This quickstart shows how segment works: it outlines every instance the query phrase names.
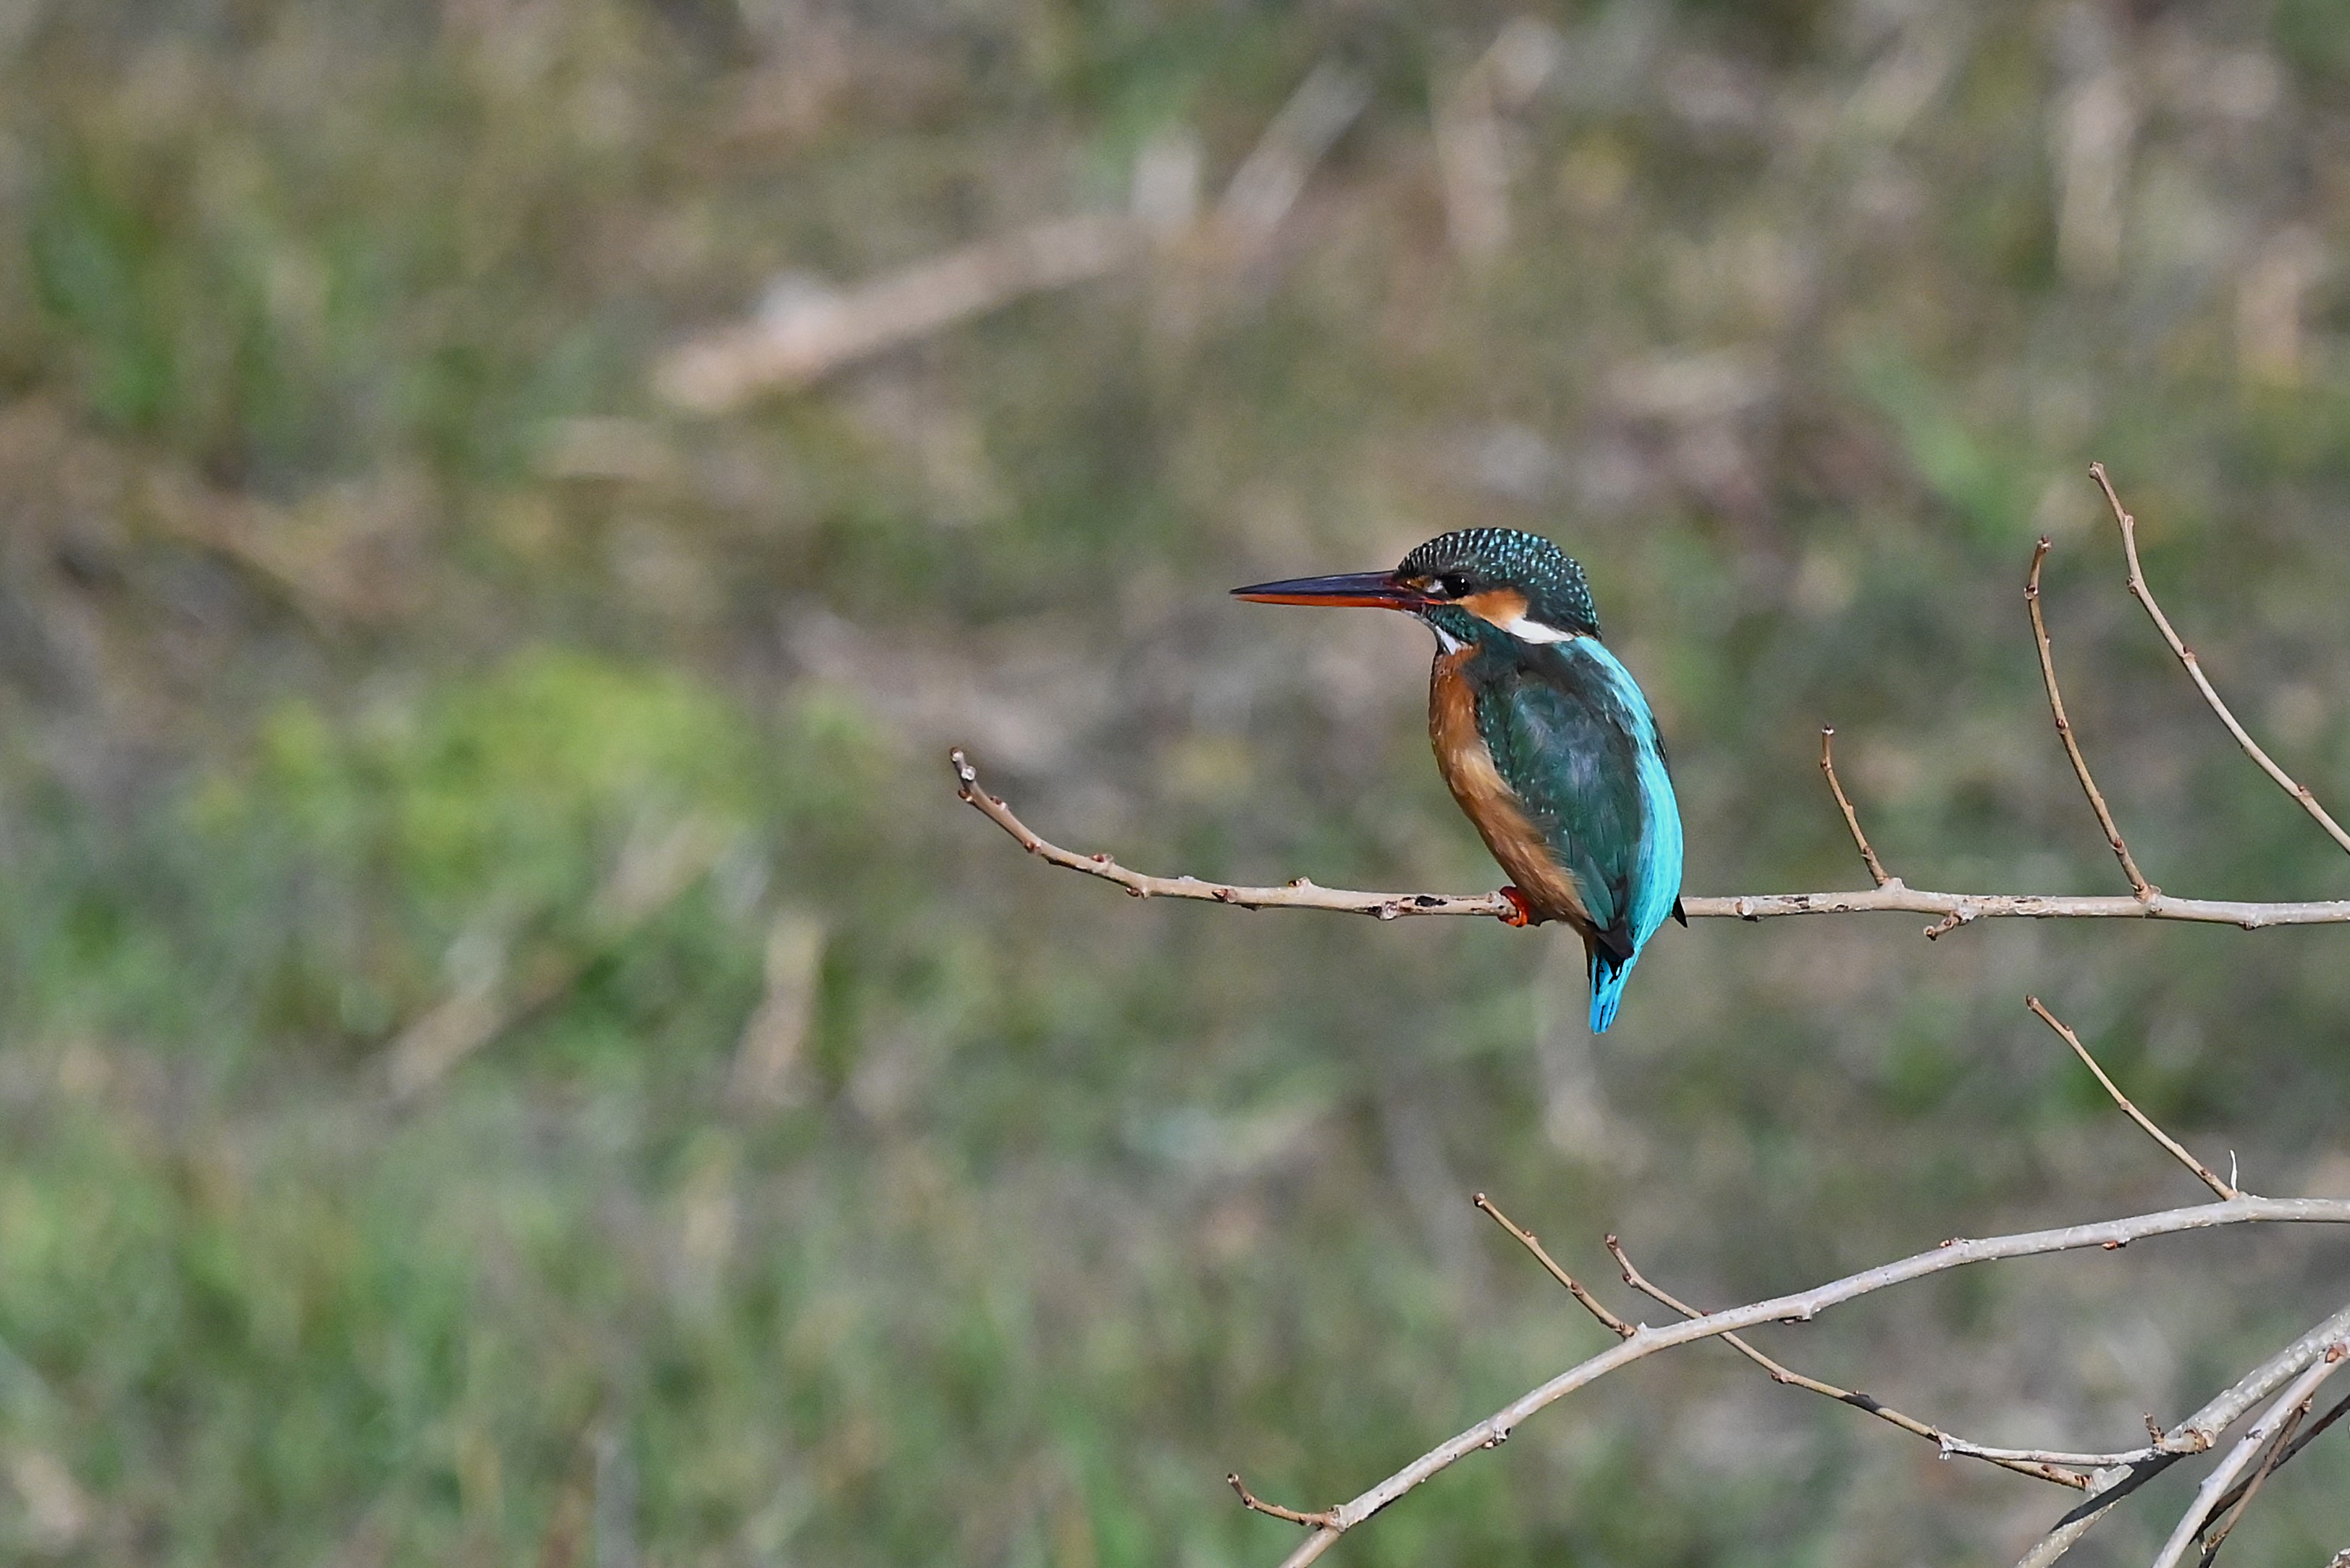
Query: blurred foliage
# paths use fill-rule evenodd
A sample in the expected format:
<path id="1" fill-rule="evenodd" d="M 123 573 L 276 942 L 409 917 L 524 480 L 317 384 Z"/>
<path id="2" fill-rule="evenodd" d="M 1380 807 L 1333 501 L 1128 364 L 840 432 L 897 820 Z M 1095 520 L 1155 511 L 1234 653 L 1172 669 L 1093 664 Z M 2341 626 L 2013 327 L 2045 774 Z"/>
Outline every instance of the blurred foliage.
<path id="1" fill-rule="evenodd" d="M 1142 906 L 1032 865 L 953 800 L 940 753 L 964 741 L 1040 829 L 1157 869 L 1397 887 L 1491 884 L 1419 740 L 1420 635 L 1400 621 L 1232 606 L 1232 582 L 1383 564 L 1441 528 L 1495 522 L 1549 531 L 1589 564 L 1611 638 L 1659 703 L 1684 791 L 1696 891 L 1846 886 L 1858 875 L 1812 764 L 1822 722 L 1892 869 L 1937 888 L 2110 888 L 2116 877 L 2047 729 L 2017 594 L 2037 534 L 2068 701 L 2141 862 L 2173 892 L 2338 897 L 2345 867 L 2218 731 L 2135 612 L 2085 463 L 2103 457 L 2143 520 L 2147 570 L 2217 679 L 2299 776 L 2350 803 L 2349 36 L 2329 0 L 1482 4 L 1262 7 L 788 0 L 15 0 L 0 16 L 0 1553 L 68 1563 L 1270 1563 L 1293 1532 L 1233 1507 L 1223 1471 L 1302 1507 L 1350 1494 L 1597 1343 L 1462 1199 L 1482 1187 L 1596 1278 L 1607 1229 L 1691 1299 L 1752 1297 L 1966 1234 L 2193 1197 L 2016 1005 L 2043 994 L 2152 1111 L 2262 1190 L 2350 1190 L 2350 973 L 2332 932 L 1974 928 L 1927 947 L 1905 919 L 1669 930 L 1604 1044 L 1582 1035 L 1579 966 L 1549 935 Z M 2063 1502 L 1697 1354 L 1592 1389 L 1400 1503 L 1340 1549 L 1362 1563 L 1983 1562 L 2044 1529 Z M 2350 1274 L 2325 1237 L 2220 1237 L 1944 1282 L 1770 1341 L 1785 1357 L 1991 1440 L 2126 1444 L 2340 1301 Z M 1126 274 L 1010 307 L 724 417 L 689 417 L 653 396 L 650 365 L 685 334 L 1044 219 L 1123 204 L 1139 162 L 1196 155 L 1212 195 L 1317 62 L 1361 72 L 1371 100 L 1257 253 L 1171 243 Z M 2315 1563 L 2350 1531 L 2344 1445 L 2315 1448 L 2264 1491 L 2230 1560 Z M 2166 1482 L 2103 1529 L 2085 1561 L 2142 1559 L 2184 1490 Z"/>

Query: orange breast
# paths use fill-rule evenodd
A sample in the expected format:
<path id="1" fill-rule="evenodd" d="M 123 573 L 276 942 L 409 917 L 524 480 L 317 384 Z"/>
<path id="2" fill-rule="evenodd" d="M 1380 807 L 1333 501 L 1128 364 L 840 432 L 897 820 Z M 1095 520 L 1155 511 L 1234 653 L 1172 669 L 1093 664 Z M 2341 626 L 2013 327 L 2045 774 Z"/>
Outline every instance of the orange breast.
<path id="1" fill-rule="evenodd" d="M 1430 721 L 1431 741 L 1441 774 L 1454 797 L 1508 877 L 1544 919 L 1565 920 L 1580 931 L 1589 929 L 1587 911 L 1571 874 L 1554 861 L 1544 841 L 1497 769 L 1476 724 L 1474 696 L 1462 670 L 1476 649 L 1468 648 L 1437 656 L 1431 674 Z"/>

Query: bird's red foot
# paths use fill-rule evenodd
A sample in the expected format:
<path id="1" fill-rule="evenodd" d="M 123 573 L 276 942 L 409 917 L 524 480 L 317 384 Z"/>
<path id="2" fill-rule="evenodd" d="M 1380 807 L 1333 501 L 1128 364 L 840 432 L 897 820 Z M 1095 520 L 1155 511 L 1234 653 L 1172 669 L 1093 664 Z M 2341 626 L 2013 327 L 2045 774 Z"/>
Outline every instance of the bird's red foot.
<path id="1" fill-rule="evenodd" d="M 1537 923 L 1537 918 L 1529 899 L 1520 889 L 1511 884 L 1499 888 L 1500 895 L 1513 908 L 1512 913 L 1499 917 L 1504 923 L 1513 927 L 1526 927 Z"/>

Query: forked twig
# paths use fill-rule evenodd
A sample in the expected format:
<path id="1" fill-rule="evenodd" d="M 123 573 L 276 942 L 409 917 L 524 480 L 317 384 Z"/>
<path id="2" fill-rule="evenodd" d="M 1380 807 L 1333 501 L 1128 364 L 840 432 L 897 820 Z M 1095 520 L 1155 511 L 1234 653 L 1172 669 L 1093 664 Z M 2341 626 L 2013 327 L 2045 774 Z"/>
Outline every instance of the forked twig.
<path id="1" fill-rule="evenodd" d="M 1490 1216 L 1539 1262 L 1543 1267 L 1609 1331 L 1627 1339 L 1636 1332 L 1634 1326 L 1616 1315 L 1568 1273 L 1543 1248 L 1537 1237 L 1515 1224 L 1493 1204 L 1483 1192 L 1472 1195 L 1473 1205 Z"/>
<path id="2" fill-rule="evenodd" d="M 1820 765 L 1825 780 L 1843 815 L 1851 836 L 1876 885 L 1881 888 L 1894 880 L 1886 870 L 1864 833 L 1856 811 L 1839 781 L 1833 758 L 1834 726 L 1823 726 Z"/>
<path id="3" fill-rule="evenodd" d="M 2186 645 L 2153 597 L 2144 578 L 2137 545 L 2134 516 L 2123 506 L 2102 462 L 2095 462 L 2089 471 L 2104 493 L 2121 533 L 2127 566 L 2126 588 L 2147 612 L 2210 706 L 2248 756 L 2311 815 L 2339 846 L 2350 852 L 2350 834 L 2325 810 L 2310 789 L 2289 775 L 2254 742 L 2209 680 L 2195 652 Z"/>
<path id="4" fill-rule="evenodd" d="M 2126 1096 L 2091 1055 L 2074 1031 L 2053 1015 L 2034 995 L 2025 997 L 2027 1008 L 2064 1040 L 2088 1068 L 2123 1112 L 2222 1199 L 2233 1199 L 2242 1195 L 2239 1189 L 2221 1179 L 2143 1113 Z"/>
<path id="5" fill-rule="evenodd" d="M 2011 1457 L 1964 1442 L 1937 1428 L 1881 1403 L 1870 1395 L 1849 1390 L 1796 1373 L 1733 1333 L 1721 1336 L 1730 1346 L 1762 1368 L 1777 1383 L 1802 1387 L 1874 1415 L 1906 1431 L 1936 1443 L 1945 1455 L 1960 1454 L 1982 1459 L 1997 1466 L 2067 1487 L 2086 1490 L 2090 1478 L 2074 1469 L 2028 1457 Z M 1614 1234 L 1608 1235 L 1605 1243 L 1618 1262 L 1625 1282 L 1690 1320 L 1707 1315 L 1650 1282 L 1634 1264 Z"/>
<path id="6" fill-rule="evenodd" d="M 2137 897 L 2142 901 L 2155 898 L 2160 890 L 2150 884 L 2137 867 L 2093 776 L 2065 712 L 2041 606 L 2041 572 L 2053 541 L 2044 535 L 2037 540 L 2028 576 L 2024 594 L 2045 691 L 2055 727 L 2074 773 L 2106 836 Z"/>

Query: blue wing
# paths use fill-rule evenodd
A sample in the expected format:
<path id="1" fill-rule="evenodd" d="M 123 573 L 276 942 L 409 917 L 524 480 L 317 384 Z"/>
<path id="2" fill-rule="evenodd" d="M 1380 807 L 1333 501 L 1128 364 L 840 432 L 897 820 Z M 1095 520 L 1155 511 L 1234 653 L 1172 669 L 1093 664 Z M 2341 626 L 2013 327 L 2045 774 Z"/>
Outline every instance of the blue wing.
<path id="1" fill-rule="evenodd" d="M 1519 647 L 1513 670 L 1480 684 L 1478 723 L 1496 764 L 1560 865 L 1573 874 L 1591 919 L 1592 1027 L 1598 1033 L 1612 1022 L 1629 970 L 1644 945 L 1677 906 L 1682 866 L 1682 831 L 1666 759 L 1652 713 L 1629 672 L 1594 638 Z"/>

